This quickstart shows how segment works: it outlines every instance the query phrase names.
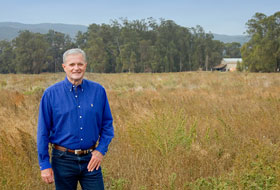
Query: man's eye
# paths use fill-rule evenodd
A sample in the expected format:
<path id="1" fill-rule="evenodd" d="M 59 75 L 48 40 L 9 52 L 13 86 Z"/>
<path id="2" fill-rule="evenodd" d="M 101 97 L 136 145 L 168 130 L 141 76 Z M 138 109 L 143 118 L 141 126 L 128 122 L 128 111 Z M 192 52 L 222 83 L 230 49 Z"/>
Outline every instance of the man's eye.
<path id="1" fill-rule="evenodd" d="M 82 63 L 78 63 L 78 66 L 81 67 L 85 64 Z"/>
<path id="2" fill-rule="evenodd" d="M 74 64 L 69 64 L 70 67 L 74 67 L 76 65 Z"/>

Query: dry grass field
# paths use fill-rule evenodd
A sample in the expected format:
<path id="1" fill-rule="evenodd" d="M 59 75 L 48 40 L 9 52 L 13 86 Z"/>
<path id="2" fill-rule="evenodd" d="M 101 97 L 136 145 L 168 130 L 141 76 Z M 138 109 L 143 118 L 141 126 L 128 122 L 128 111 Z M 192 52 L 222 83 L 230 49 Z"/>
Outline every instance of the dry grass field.
<path id="1" fill-rule="evenodd" d="M 106 189 L 113 190 L 139 190 L 228 189 L 280 189 L 280 74 L 246 73 L 190 72 L 184 73 L 138 74 L 97 74 L 87 73 L 85 77 L 101 84 L 106 88 L 114 119 L 115 135 L 102 165 Z M 36 152 L 36 137 L 38 108 L 41 96 L 45 88 L 54 83 L 64 79 L 65 73 L 55 74 L 23 75 L 0 75 L 0 189 L 7 190 L 35 190 L 54 189 L 54 185 L 46 185 L 41 181 Z"/>

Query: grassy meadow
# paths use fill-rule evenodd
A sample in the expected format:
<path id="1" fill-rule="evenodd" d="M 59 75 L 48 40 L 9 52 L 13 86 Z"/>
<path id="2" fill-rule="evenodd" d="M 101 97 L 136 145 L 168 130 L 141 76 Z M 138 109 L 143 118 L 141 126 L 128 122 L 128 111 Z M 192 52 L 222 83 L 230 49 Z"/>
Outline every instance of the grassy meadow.
<path id="1" fill-rule="evenodd" d="M 275 73 L 266 74 L 260 73 L 230 73 L 208 72 L 186 72 L 182 73 L 140 74 L 100 74 L 86 73 L 86 78 L 102 84 L 106 89 L 114 119 L 115 137 L 112 142 L 102 164 L 106 189 L 113 190 L 136 190 L 231 189 L 280 189 L 280 75 Z M 0 75 L 0 189 L 7 190 L 43 190 L 54 189 L 54 185 L 46 185 L 41 181 L 36 150 L 36 137 L 38 108 L 42 93 L 50 85 L 64 79 L 65 73 L 29 75 L 18 74 Z"/>

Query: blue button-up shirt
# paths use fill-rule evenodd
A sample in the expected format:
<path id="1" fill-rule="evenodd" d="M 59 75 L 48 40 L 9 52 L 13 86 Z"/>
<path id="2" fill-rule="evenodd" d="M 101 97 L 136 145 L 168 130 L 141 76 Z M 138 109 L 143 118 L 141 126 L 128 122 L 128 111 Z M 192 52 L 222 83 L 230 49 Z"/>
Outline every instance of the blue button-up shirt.
<path id="1" fill-rule="evenodd" d="M 49 159 L 48 147 L 49 143 L 56 144 L 72 150 L 77 149 L 88 149 L 95 144 L 99 140 L 98 145 L 96 149 L 104 155 L 108 151 L 108 146 L 114 136 L 113 121 L 108 101 L 105 90 L 100 84 L 84 79 L 83 80 L 81 85 L 75 86 L 67 80 L 67 76 L 65 80 L 55 84 L 46 89 L 43 95 L 40 103 L 39 112 L 37 138 L 38 157 L 39 161 L 40 169 L 43 170 L 51 167 Z"/>

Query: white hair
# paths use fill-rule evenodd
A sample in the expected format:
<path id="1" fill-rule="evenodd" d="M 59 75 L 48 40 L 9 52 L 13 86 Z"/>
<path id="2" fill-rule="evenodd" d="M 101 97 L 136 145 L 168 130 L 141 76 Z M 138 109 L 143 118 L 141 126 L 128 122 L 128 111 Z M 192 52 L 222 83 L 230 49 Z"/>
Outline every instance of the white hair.
<path id="1" fill-rule="evenodd" d="M 85 52 L 81 49 L 77 48 L 72 48 L 74 49 L 70 49 L 66 51 L 63 55 L 63 63 L 67 62 L 66 61 L 66 57 L 69 55 L 76 54 L 82 54 L 83 57 L 86 62 L 86 56 Z"/>

